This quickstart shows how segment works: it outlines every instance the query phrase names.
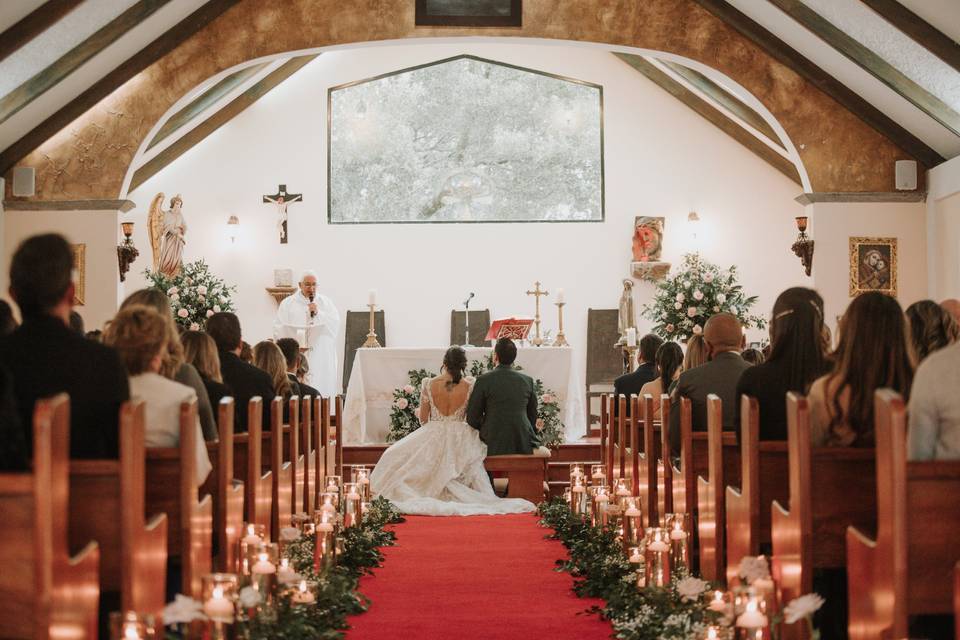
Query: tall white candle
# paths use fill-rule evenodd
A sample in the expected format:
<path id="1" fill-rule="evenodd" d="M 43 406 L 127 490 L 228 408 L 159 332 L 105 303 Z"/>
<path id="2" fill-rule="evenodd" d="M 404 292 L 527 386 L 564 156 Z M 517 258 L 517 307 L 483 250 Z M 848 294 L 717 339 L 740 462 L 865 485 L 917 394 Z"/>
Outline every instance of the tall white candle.
<path id="1" fill-rule="evenodd" d="M 636 328 L 630 326 L 627 330 L 627 345 L 634 348 L 637 344 L 637 333 Z"/>
<path id="2" fill-rule="evenodd" d="M 368 304 L 373 305 L 377 304 L 376 303 L 376 290 L 372 289 L 368 291 Z"/>
<path id="3" fill-rule="evenodd" d="M 565 303 L 565 293 L 564 289 L 560 288 L 557 290 L 556 297 L 556 303 L 558 304 Z"/>

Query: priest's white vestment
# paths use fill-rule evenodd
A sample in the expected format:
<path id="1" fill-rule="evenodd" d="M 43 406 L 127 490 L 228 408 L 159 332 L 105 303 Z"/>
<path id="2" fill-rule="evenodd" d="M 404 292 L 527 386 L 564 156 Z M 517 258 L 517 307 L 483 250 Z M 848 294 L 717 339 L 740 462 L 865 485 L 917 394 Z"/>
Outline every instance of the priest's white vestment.
<path id="1" fill-rule="evenodd" d="M 333 398 L 337 393 L 337 352 L 336 339 L 340 324 L 340 313 L 328 296 L 317 294 L 314 301 L 317 307 L 316 315 L 311 319 L 309 309 L 310 302 L 300 290 L 283 300 L 279 306 L 274 326 L 275 338 L 292 338 L 297 340 L 301 347 L 307 347 L 306 356 L 309 367 L 307 382 L 314 387 L 325 397 Z"/>

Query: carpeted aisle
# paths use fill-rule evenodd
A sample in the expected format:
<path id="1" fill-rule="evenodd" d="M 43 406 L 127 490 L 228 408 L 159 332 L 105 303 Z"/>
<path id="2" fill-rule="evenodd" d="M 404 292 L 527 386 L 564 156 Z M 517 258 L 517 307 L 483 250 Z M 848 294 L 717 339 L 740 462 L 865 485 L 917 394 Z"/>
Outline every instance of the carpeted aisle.
<path id="1" fill-rule="evenodd" d="M 555 572 L 555 560 L 565 557 L 566 551 L 560 542 L 543 539 L 547 531 L 538 526 L 535 515 L 454 517 L 409 517 L 406 523 L 397 526 L 398 545 L 385 549 L 386 562 L 372 577 L 362 578 L 359 589 L 373 601 L 367 613 L 351 618 L 348 640 L 383 638 L 444 638 L 498 640 L 514 639 L 535 640 L 540 638 L 588 640 L 610 638 L 612 628 L 595 615 L 582 613 L 588 607 L 602 602 L 575 597 L 570 574 Z"/>

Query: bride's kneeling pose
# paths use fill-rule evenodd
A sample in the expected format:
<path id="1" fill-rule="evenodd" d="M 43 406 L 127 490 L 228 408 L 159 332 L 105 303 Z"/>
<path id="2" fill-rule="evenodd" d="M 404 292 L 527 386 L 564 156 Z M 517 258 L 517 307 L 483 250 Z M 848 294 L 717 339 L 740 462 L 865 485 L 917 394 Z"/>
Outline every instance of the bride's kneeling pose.
<path id="1" fill-rule="evenodd" d="M 464 376 L 467 360 L 464 350 L 454 345 L 446 352 L 440 376 L 422 381 L 419 415 L 422 426 L 388 448 L 377 464 L 371 477 L 371 485 L 374 492 L 391 500 L 406 514 L 429 515 L 471 515 L 517 513 L 533 511 L 536 507 L 531 502 L 520 499 L 500 499 L 495 494 L 484 466 L 488 448 L 480 439 L 479 432 L 466 423 L 466 409 L 475 380 Z"/>

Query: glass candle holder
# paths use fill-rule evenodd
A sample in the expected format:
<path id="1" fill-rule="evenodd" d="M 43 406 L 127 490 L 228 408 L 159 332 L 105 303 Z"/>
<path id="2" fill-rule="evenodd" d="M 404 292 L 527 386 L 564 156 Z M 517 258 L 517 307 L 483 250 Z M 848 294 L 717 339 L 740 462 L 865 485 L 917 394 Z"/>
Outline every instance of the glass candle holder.
<path id="1" fill-rule="evenodd" d="M 601 464 L 591 465 L 591 485 L 602 485 L 606 483 L 606 477 L 607 477 L 605 465 Z"/>
<path id="2" fill-rule="evenodd" d="M 647 528 L 646 532 L 645 565 L 647 586 L 665 587 L 669 585 L 671 576 L 669 536 L 665 529 L 659 528 Z"/>
<path id="3" fill-rule="evenodd" d="M 293 567 L 288 557 L 281 557 L 277 569 L 277 575 L 278 583 L 282 585 L 292 584 L 298 580 L 300 576 Z"/>
<path id="4" fill-rule="evenodd" d="M 569 506 L 571 502 L 572 498 L 571 493 L 571 489 L 569 486 L 564 489 L 563 495 L 563 499 L 568 505 Z"/>
<path id="5" fill-rule="evenodd" d="M 607 508 L 610 503 L 609 489 L 605 485 L 595 486 L 592 498 L 591 523 L 595 526 L 605 526 L 607 519 Z"/>
<path id="6" fill-rule="evenodd" d="M 343 486 L 343 480 L 341 476 L 335 475 L 325 476 L 325 482 L 323 492 L 324 494 L 329 493 L 334 493 L 337 497 L 336 504 L 338 508 L 342 502 Z"/>
<path id="7" fill-rule="evenodd" d="M 730 593 L 719 590 L 706 591 L 705 597 L 709 600 L 707 605 L 708 609 L 726 617 L 731 616 L 733 607 Z"/>
<path id="8" fill-rule="evenodd" d="M 110 640 L 144 640 L 156 638 L 156 624 L 154 616 L 149 614 L 143 614 L 132 611 L 114 612 L 109 614 Z"/>
<path id="9" fill-rule="evenodd" d="M 584 469 L 584 465 L 581 463 L 571 463 L 569 468 L 570 478 L 570 486 L 572 487 L 576 479 L 579 478 L 581 483 L 586 485 L 586 475 Z"/>
<path id="10" fill-rule="evenodd" d="M 664 519 L 665 528 L 669 533 L 669 537 L 671 549 L 671 562 L 674 569 L 681 567 L 689 568 L 690 546 L 690 519 L 689 514 L 681 513 L 673 513 L 671 514 L 665 514 Z"/>
<path id="11" fill-rule="evenodd" d="M 587 493 L 587 488 L 585 484 L 585 479 L 577 478 L 571 488 L 571 513 L 582 517 L 588 515 L 589 511 L 589 499 Z"/>
<path id="12" fill-rule="evenodd" d="M 363 500 L 367 502 L 371 500 L 370 486 L 370 482 L 369 478 L 370 474 L 370 470 L 364 466 L 354 466 L 351 471 L 351 479 L 353 483 L 357 485 L 360 494 Z"/>
<path id="13" fill-rule="evenodd" d="M 304 580 L 300 580 L 291 593 L 291 602 L 295 605 L 301 605 L 301 606 L 314 604 L 316 600 L 314 593 L 316 589 L 317 583 L 313 581 Z"/>
<path id="14" fill-rule="evenodd" d="M 632 483 L 631 478 L 626 477 L 616 479 L 613 490 L 614 499 L 621 510 L 626 510 L 626 500 L 632 496 Z"/>
<path id="15" fill-rule="evenodd" d="M 743 612 L 738 614 L 735 623 L 738 638 L 754 640 L 756 638 L 762 638 L 769 625 L 769 620 L 766 614 L 761 611 L 761 600 L 755 593 L 746 597 L 745 604 Z"/>
<path id="16" fill-rule="evenodd" d="M 626 506 L 622 512 L 623 530 L 623 543 L 625 547 L 635 547 L 639 546 L 643 540 L 645 533 L 642 523 L 642 511 L 640 507 L 641 502 L 639 498 L 634 496 L 629 496 L 625 501 Z"/>
<path id="17" fill-rule="evenodd" d="M 730 640 L 731 636 L 731 631 L 729 628 L 720 626 L 712 625 L 714 626 L 708 626 L 701 638 L 704 640 Z"/>
<path id="18" fill-rule="evenodd" d="M 261 603 L 268 606 L 273 604 L 276 594 L 278 582 L 279 550 L 278 545 L 274 543 L 263 543 L 255 547 L 250 548 L 248 558 L 250 569 L 250 580 L 253 587 L 260 593 Z"/>
<path id="19" fill-rule="evenodd" d="M 248 523 L 244 523 L 241 536 L 239 540 L 239 551 L 237 556 L 239 564 L 238 570 L 241 576 L 250 576 L 248 557 L 250 548 L 257 546 L 267 541 L 267 533 L 266 526 L 261 524 Z"/>
<path id="20" fill-rule="evenodd" d="M 362 499 L 359 486 L 355 483 L 344 483 L 344 527 L 360 526 L 362 519 Z"/>
<path id="21" fill-rule="evenodd" d="M 337 536 L 333 525 L 328 522 L 322 522 L 317 527 L 314 551 L 314 569 L 317 574 L 322 576 L 328 574 L 336 566 L 337 558 Z"/>
<path id="22" fill-rule="evenodd" d="M 325 492 L 321 494 L 320 505 L 315 513 L 323 512 L 332 515 L 338 513 L 340 510 L 340 502 L 339 489 L 334 492 Z"/>
<path id="23" fill-rule="evenodd" d="M 222 640 L 230 634 L 230 626 L 235 622 L 236 604 L 239 592 L 239 580 L 237 574 L 213 573 L 202 577 L 202 592 L 203 612 L 208 617 L 207 628 L 210 638 L 217 640 Z"/>

